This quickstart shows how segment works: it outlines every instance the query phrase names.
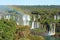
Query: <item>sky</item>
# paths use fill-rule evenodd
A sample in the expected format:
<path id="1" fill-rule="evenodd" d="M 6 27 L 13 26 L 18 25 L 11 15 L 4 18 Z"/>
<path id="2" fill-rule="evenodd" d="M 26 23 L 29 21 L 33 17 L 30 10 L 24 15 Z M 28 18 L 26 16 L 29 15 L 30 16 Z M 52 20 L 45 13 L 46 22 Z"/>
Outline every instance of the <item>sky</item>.
<path id="1" fill-rule="evenodd" d="M 60 5 L 60 0 L 0 0 L 0 5 Z"/>

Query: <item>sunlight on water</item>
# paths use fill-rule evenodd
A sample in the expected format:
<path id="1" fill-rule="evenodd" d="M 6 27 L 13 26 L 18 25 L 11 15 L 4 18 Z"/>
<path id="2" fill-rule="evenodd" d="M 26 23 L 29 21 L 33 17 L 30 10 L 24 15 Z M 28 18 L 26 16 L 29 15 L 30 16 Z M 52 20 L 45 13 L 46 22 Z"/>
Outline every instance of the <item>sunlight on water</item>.
<path id="1" fill-rule="evenodd" d="M 34 29 L 34 22 L 33 20 L 31 29 Z"/>

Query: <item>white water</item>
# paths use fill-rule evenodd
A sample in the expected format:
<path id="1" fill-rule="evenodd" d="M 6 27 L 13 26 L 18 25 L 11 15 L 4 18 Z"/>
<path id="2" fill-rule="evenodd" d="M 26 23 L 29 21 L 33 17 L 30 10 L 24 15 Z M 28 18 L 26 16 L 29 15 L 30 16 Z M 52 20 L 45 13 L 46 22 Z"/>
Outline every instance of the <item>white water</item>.
<path id="1" fill-rule="evenodd" d="M 23 25 L 28 25 L 29 27 L 30 16 L 28 15 L 24 15 L 23 18 Z"/>
<path id="2" fill-rule="evenodd" d="M 59 20 L 60 19 L 60 15 L 55 15 L 54 18 L 54 20 Z"/>
<path id="3" fill-rule="evenodd" d="M 33 20 L 31 29 L 34 29 L 34 22 Z"/>
<path id="4" fill-rule="evenodd" d="M 33 20 L 31 29 L 38 28 L 39 28 L 39 23 L 38 22 L 34 22 Z"/>
<path id="5" fill-rule="evenodd" d="M 55 24 L 53 24 L 54 26 L 50 25 L 52 26 L 50 32 L 49 30 L 48 35 L 55 35 L 55 28 Z"/>
<path id="6" fill-rule="evenodd" d="M 53 31 L 49 31 L 48 35 L 55 35 L 55 32 Z"/>

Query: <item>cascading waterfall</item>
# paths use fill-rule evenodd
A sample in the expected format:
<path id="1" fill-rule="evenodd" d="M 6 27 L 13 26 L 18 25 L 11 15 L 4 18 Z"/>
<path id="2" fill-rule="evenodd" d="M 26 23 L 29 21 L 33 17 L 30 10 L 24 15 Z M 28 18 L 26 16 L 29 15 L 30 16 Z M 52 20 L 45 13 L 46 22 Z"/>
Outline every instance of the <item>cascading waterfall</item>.
<path id="1" fill-rule="evenodd" d="M 38 12 L 35 11 L 33 12 L 32 13 L 33 16 L 32 17 L 33 19 L 31 29 L 38 28 L 39 28 L 39 26 L 38 17 L 40 20 L 40 14 L 39 16 Z"/>
<path id="2" fill-rule="evenodd" d="M 23 24 L 24 26 L 27 25 L 29 26 L 30 24 L 29 25 L 30 20 L 30 16 L 25 14 L 23 17 Z"/>
<path id="3" fill-rule="evenodd" d="M 35 27 L 34 22 L 33 20 L 31 29 L 34 29 L 34 25 Z"/>
<path id="4" fill-rule="evenodd" d="M 55 24 L 51 24 L 50 27 L 51 25 L 50 30 L 50 32 L 49 30 L 48 35 L 55 35 Z M 54 26 L 53 27 L 53 25 L 54 25 Z"/>
<path id="5" fill-rule="evenodd" d="M 37 22 L 33 21 L 32 24 L 32 25 L 31 29 L 38 28 L 39 28 L 39 22 Z"/>

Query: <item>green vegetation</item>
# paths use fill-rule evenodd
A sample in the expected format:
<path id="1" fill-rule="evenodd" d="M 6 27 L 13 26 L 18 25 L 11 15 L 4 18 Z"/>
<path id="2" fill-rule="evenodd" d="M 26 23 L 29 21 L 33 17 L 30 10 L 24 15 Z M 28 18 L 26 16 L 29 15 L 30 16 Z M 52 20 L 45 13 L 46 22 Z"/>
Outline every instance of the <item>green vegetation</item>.
<path id="1" fill-rule="evenodd" d="M 21 25 L 16 25 L 15 21 L 12 20 L 4 20 L 4 19 L 0 20 L 0 40 L 42 40 L 42 38 L 38 36 L 32 36 L 32 35 L 30 35 L 30 27 L 29 26 L 21 26 Z M 30 36 L 29 36 L 30 35 Z"/>
<path id="2" fill-rule="evenodd" d="M 21 26 L 17 26 L 16 35 L 15 34 L 16 40 L 43 40 L 45 39 L 41 36 L 42 37 L 38 36 L 35 36 L 30 34 L 30 27 L 28 26 L 23 26 L 19 25 Z"/>
<path id="3" fill-rule="evenodd" d="M 29 26 L 17 25 L 16 26 L 16 22 L 12 20 L 6 20 L 2 19 L 1 21 L 0 19 L 0 40 L 45 40 L 43 36 L 32 35 L 30 31 L 30 27 Z M 58 13 L 59 11 L 60 13 L 60 6 L 57 7 L 56 5 L 56 7 L 52 6 L 48 7 L 50 6 L 43 6 L 45 7 L 41 6 L 20 6 L 18 7 L 24 9 L 22 10 L 26 10 L 26 9 L 30 11 L 29 13 L 34 12 L 34 11 L 38 12 L 38 13 L 41 17 L 39 19 L 41 20 L 38 20 L 38 16 L 37 14 L 36 17 L 36 21 L 39 22 L 41 22 L 39 23 L 45 27 L 45 22 L 47 22 L 49 24 L 54 23 L 52 22 L 56 23 L 60 22 L 59 20 L 54 20 L 54 15 Z M 13 13 L 11 12 L 12 15 L 16 17 L 19 17 L 20 19 L 19 21 L 21 24 L 22 21 L 21 20 L 22 17 L 20 18 L 20 14 L 22 16 L 21 14 L 17 13 L 17 11 L 14 15 L 15 10 Z M 46 29 L 43 30 L 39 29 L 33 29 L 34 32 L 45 32 Z M 33 14 L 31 14 L 31 21 L 34 21 L 33 20 L 33 16 L 32 18 Z M 60 34 L 60 32 L 58 33 L 56 34 Z M 15 16 L 15 14 L 16 14 L 16 15 Z M 11 19 L 12 19 L 12 18 L 11 17 Z M 14 18 L 14 20 L 15 20 L 15 19 Z M 31 22 L 31 23 L 32 23 L 33 22 Z"/>
<path id="4" fill-rule="evenodd" d="M 30 35 L 27 37 L 31 40 L 45 40 L 44 37 L 35 35 Z"/>
<path id="5" fill-rule="evenodd" d="M 0 20 L 0 40 L 13 40 L 14 38 L 14 34 L 16 29 L 16 25 L 14 21 L 10 20 L 11 21 L 5 20 Z"/>
<path id="6" fill-rule="evenodd" d="M 31 29 L 35 32 L 45 32 L 47 30 L 45 29 L 38 28 L 36 29 Z"/>

